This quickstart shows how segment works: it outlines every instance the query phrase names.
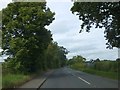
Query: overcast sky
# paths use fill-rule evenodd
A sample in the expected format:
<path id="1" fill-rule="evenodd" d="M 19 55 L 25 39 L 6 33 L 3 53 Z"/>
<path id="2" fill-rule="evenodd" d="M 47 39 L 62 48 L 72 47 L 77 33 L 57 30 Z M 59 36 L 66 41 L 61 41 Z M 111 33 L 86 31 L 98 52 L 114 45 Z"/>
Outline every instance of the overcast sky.
<path id="1" fill-rule="evenodd" d="M 104 34 L 104 29 L 98 29 L 92 28 L 90 33 L 85 32 L 79 33 L 81 21 L 79 20 L 78 16 L 77 16 L 70 11 L 70 9 L 73 5 L 73 3 L 71 1 L 67 0 L 68 1 L 63 0 L 59 2 L 57 0 L 56 2 L 52 0 L 46 0 L 50 2 L 47 3 L 47 5 L 51 10 L 52 11 L 56 13 L 55 15 L 55 19 L 52 24 L 48 27 L 46 28 L 50 29 L 53 35 L 53 37 L 54 41 L 59 42 L 57 43 L 61 46 L 64 46 L 69 51 L 70 51 L 68 55 L 66 56 L 69 58 L 71 58 L 76 55 L 81 55 L 89 60 L 90 59 L 97 59 L 95 58 L 105 59 L 116 60 L 114 59 L 118 58 L 118 52 L 117 48 L 111 49 L 106 49 L 106 45 L 104 44 L 108 41 L 105 41 Z M 1 8 L 5 7 L 7 3 L 11 1 L 12 0 L 3 0 L 1 1 L 0 2 L 0 11 L 1 9 Z"/>

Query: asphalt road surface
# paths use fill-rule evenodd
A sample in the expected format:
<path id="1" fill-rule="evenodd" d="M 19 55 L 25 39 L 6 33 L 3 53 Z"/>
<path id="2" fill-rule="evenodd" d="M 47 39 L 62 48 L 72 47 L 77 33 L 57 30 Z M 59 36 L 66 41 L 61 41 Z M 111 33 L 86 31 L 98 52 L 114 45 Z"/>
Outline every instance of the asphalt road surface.
<path id="1" fill-rule="evenodd" d="M 41 87 L 42 88 L 118 88 L 118 81 L 116 80 L 109 79 L 94 75 L 85 73 L 80 71 L 75 70 L 65 67 L 63 68 L 61 68 L 54 71 L 48 78 Z"/>

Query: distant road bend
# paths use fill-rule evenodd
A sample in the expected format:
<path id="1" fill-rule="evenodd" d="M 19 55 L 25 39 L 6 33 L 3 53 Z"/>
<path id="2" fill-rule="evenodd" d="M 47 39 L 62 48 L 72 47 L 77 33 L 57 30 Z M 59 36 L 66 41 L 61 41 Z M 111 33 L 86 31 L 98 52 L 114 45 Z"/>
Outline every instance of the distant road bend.
<path id="1" fill-rule="evenodd" d="M 89 74 L 79 71 L 74 70 L 66 67 L 62 68 L 61 68 L 54 71 L 48 78 L 41 87 L 42 88 L 118 88 L 118 81 L 116 80 L 109 79 L 94 75 Z"/>

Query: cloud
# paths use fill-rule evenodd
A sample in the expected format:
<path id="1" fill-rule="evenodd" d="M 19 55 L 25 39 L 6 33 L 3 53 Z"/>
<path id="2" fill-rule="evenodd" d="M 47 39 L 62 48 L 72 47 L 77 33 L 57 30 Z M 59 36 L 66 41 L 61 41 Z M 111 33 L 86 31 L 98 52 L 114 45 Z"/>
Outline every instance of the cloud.
<path id="1" fill-rule="evenodd" d="M 72 8 L 72 3 L 70 2 L 64 2 L 66 3 L 60 2 L 48 2 L 47 6 L 51 8 L 50 9 L 56 13 L 55 17 L 55 21 L 48 27 L 52 32 L 53 33 L 53 37 L 54 41 L 57 41 L 59 45 L 61 45 L 67 48 L 70 52 L 67 56 L 69 58 L 70 58 L 75 55 L 83 55 L 85 58 L 90 59 L 100 58 L 101 59 L 113 59 L 113 60 L 117 58 L 117 49 L 110 50 L 106 49 L 105 43 L 106 43 L 104 36 L 104 27 L 101 31 L 101 29 L 95 29 L 94 27 L 92 28 L 90 33 L 85 32 L 79 33 L 80 27 L 81 22 L 77 16 L 72 14 L 70 10 L 71 6 Z"/>
<path id="2" fill-rule="evenodd" d="M 13 1 L 11 0 L 0 0 L 0 10 L 3 10 L 1 9 L 7 7 L 7 4 Z"/>
<path id="3" fill-rule="evenodd" d="M 3 51 L 0 46 L 0 53 Z"/>
<path id="4" fill-rule="evenodd" d="M 99 29 L 92 28 L 91 32 L 89 33 L 85 32 L 79 33 L 81 21 L 79 20 L 78 16 L 74 15 L 70 10 L 73 4 L 74 3 L 69 0 L 64 1 L 66 2 L 60 1 L 46 0 L 49 1 L 46 6 L 50 7 L 51 11 L 56 13 L 55 15 L 55 19 L 48 28 L 52 32 L 54 41 L 57 41 L 60 46 L 63 46 L 69 50 L 71 52 L 66 56 L 69 58 L 71 58 L 76 55 L 81 55 L 88 59 L 94 59 L 98 58 L 103 59 L 113 59 L 113 60 L 117 58 L 118 52 L 117 48 L 116 48 L 112 50 L 106 49 L 105 43 L 106 43 L 104 36 L 104 28 L 103 30 Z M 9 2 L 12 2 L 12 0 L 2 0 L 0 3 L 0 11 L 3 7 L 5 8 Z"/>

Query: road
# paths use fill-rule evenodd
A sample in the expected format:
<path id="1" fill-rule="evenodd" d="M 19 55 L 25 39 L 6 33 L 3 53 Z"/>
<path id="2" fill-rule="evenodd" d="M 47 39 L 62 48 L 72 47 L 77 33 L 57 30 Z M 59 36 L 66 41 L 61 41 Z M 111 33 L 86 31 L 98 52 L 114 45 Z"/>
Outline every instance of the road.
<path id="1" fill-rule="evenodd" d="M 118 81 L 116 80 L 109 79 L 94 75 L 89 74 L 79 71 L 75 70 L 65 67 L 63 68 L 61 68 L 54 71 L 48 78 L 41 87 L 42 88 L 118 88 Z"/>

